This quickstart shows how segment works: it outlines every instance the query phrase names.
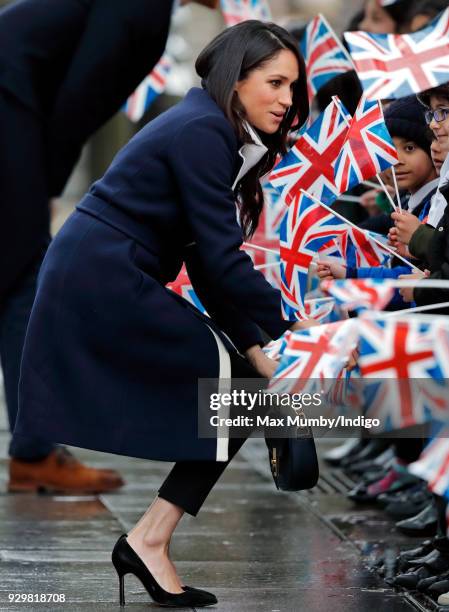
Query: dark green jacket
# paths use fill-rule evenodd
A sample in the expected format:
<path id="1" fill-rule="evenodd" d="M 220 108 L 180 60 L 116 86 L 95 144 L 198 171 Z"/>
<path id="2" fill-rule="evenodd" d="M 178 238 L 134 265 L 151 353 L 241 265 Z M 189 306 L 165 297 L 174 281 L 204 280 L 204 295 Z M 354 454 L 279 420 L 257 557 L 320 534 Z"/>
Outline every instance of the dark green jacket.
<path id="1" fill-rule="evenodd" d="M 413 256 L 427 264 L 429 261 L 428 255 L 431 241 L 435 230 L 431 225 L 424 224 L 419 226 L 413 234 L 408 246 L 410 252 Z"/>

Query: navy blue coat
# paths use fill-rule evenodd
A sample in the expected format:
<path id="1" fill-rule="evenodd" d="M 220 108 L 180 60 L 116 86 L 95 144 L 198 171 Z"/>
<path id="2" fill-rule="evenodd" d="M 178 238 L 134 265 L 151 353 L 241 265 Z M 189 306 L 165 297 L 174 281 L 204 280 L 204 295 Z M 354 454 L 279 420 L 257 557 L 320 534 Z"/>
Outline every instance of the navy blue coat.
<path id="1" fill-rule="evenodd" d="M 239 166 L 239 143 L 229 122 L 205 90 L 191 89 L 185 100 L 144 127 L 119 153 L 102 179 L 95 183 L 53 241 L 43 265 L 25 345 L 20 386 L 20 408 L 16 428 L 17 435 L 32 431 L 54 441 L 115 453 L 160 460 L 209 460 L 217 458 L 216 439 L 198 439 L 197 428 L 198 378 L 217 378 L 219 371 L 218 347 L 210 326 L 232 351 L 227 335 L 241 352 L 262 340 L 259 327 L 274 339 L 292 324 L 281 319 L 280 293 L 269 285 L 241 247 L 243 234 L 237 221 L 235 199 L 231 188 Z M 164 286 L 175 279 L 183 263 L 213 320 L 208 320 L 191 305 Z"/>

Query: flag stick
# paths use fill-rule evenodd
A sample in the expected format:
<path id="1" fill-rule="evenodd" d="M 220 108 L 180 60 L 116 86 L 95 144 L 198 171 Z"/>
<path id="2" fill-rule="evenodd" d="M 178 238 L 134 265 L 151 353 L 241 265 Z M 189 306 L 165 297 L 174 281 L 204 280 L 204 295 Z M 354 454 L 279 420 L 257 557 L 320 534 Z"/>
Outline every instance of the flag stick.
<path id="1" fill-rule="evenodd" d="M 332 96 L 332 99 L 337 106 L 339 112 L 345 123 L 348 128 L 351 124 L 346 116 L 341 106 L 341 102 L 338 96 Z M 376 174 L 376 177 L 379 182 L 395 212 L 398 212 L 391 197 L 379 174 Z M 376 189 L 378 186 L 373 183 L 371 183 Z M 364 185 L 369 183 L 364 181 Z"/>
<path id="2" fill-rule="evenodd" d="M 321 202 L 321 201 L 304 190 L 300 189 L 301 192 L 307 197 L 323 207 L 338 218 L 342 220 L 346 224 L 360 231 L 368 238 L 380 246 L 385 250 L 405 263 L 410 267 L 416 270 L 417 272 L 422 273 L 422 271 L 406 259 L 391 249 L 375 238 L 367 234 L 366 230 L 361 229 L 344 217 L 337 212 Z"/>
<path id="3" fill-rule="evenodd" d="M 246 242 L 244 242 L 243 245 L 244 247 L 262 251 L 279 255 L 279 251 L 278 251 L 257 245 Z"/>
<path id="4" fill-rule="evenodd" d="M 368 181 L 363 181 L 361 184 L 378 190 L 379 188 L 379 186 L 375 183 L 371 181 L 367 180 Z"/>
<path id="5" fill-rule="evenodd" d="M 337 198 L 339 202 L 340 201 L 344 201 L 349 202 L 359 203 L 361 198 L 358 196 L 345 195 L 341 195 Z"/>
<path id="6" fill-rule="evenodd" d="M 386 281 L 392 286 L 396 288 L 408 288 L 417 286 L 419 284 L 420 288 L 428 288 L 449 289 L 449 280 L 437 279 L 430 279 L 426 277 L 416 279 L 411 279 L 407 280 L 403 279 L 386 279 L 385 283 Z"/>
<path id="7" fill-rule="evenodd" d="M 399 212 L 402 212 L 402 208 L 401 203 L 399 191 L 398 187 L 396 174 L 394 165 L 390 168 L 392 169 L 392 173 L 396 196 L 398 204 Z"/>
<path id="8" fill-rule="evenodd" d="M 389 312 L 383 315 L 386 319 L 397 315 L 409 314 L 410 313 L 423 312 L 427 311 L 441 308 L 445 307 L 449 307 L 449 302 L 441 302 L 443 303 L 438 303 L 425 305 L 396 311 Z"/>
<path id="9" fill-rule="evenodd" d="M 279 261 L 277 262 L 270 263 L 264 264 L 262 264 L 255 266 L 254 267 L 255 270 L 260 270 L 272 267 L 279 266 L 280 266 L 281 262 Z"/>

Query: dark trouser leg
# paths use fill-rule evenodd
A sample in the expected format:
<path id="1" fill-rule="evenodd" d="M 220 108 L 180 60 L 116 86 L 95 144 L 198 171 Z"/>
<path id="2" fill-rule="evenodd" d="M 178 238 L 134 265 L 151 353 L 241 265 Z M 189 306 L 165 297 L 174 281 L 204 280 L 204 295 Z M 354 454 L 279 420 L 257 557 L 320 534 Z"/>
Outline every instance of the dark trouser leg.
<path id="1" fill-rule="evenodd" d="M 168 501 L 180 507 L 192 516 L 196 516 L 208 495 L 232 459 L 246 440 L 234 438 L 229 440 L 229 448 L 228 453 L 229 459 L 227 462 L 205 461 L 187 461 L 177 462 L 172 469 L 163 484 L 159 490 L 159 496 Z"/>
<path id="2" fill-rule="evenodd" d="M 228 452 L 228 462 L 206 461 L 182 461 L 176 463 L 159 490 L 159 496 L 182 508 L 191 515 L 196 516 L 208 495 L 232 459 L 246 440 L 246 438 L 230 438 Z M 261 378 L 261 389 L 266 385 L 266 382 L 248 362 L 237 355 L 231 354 L 231 370 L 233 378 Z"/>
<path id="3" fill-rule="evenodd" d="M 425 443 L 425 439 L 421 438 L 404 438 L 400 439 L 396 439 L 395 444 L 396 454 L 397 458 L 403 461 L 407 464 L 417 460 L 423 449 Z"/>
<path id="4" fill-rule="evenodd" d="M 433 497 L 434 501 L 437 511 L 437 532 L 440 537 L 446 537 L 448 528 L 447 522 L 446 513 L 448 502 L 446 499 L 438 495 L 434 494 Z"/>
<path id="5" fill-rule="evenodd" d="M 46 164 L 46 146 L 44 123 L 38 114 L 31 111 L 10 93 L 0 89 L 0 355 L 3 371 L 10 429 L 13 430 L 18 410 L 18 386 L 22 348 L 35 291 L 36 277 L 49 237 L 49 212 Z M 20 444 L 13 439 L 10 448 L 10 454 L 16 458 L 31 459 L 41 458 L 51 452 L 52 446 L 37 439 L 22 439 Z"/>
<path id="6" fill-rule="evenodd" d="M 0 358 L 3 372 L 5 392 L 9 423 L 11 433 L 14 429 L 18 409 L 18 390 L 21 359 L 26 331 L 35 295 L 37 276 L 42 257 L 39 257 L 6 301 L 0 313 Z M 37 437 L 13 436 L 9 448 L 9 453 L 12 457 L 25 460 L 35 460 L 44 458 L 52 451 L 54 445 Z"/>

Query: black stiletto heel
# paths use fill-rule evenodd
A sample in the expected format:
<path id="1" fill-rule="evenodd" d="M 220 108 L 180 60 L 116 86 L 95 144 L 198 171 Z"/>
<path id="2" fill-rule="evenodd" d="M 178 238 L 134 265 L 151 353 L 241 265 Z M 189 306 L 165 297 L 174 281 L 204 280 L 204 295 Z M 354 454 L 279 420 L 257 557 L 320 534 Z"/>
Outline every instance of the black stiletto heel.
<path id="1" fill-rule="evenodd" d="M 212 605 L 217 603 L 217 598 L 213 594 L 203 590 L 185 587 L 183 593 L 171 593 L 164 590 L 157 582 L 143 562 L 127 541 L 127 534 L 123 534 L 119 539 L 115 545 L 112 554 L 112 562 L 117 572 L 119 579 L 120 605 L 125 606 L 124 577 L 127 573 L 135 575 L 141 582 L 154 602 L 167 607 L 202 607 Z"/>
<path id="2" fill-rule="evenodd" d="M 125 606 L 124 584 L 124 575 L 119 575 L 119 590 L 120 606 Z"/>

